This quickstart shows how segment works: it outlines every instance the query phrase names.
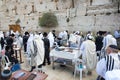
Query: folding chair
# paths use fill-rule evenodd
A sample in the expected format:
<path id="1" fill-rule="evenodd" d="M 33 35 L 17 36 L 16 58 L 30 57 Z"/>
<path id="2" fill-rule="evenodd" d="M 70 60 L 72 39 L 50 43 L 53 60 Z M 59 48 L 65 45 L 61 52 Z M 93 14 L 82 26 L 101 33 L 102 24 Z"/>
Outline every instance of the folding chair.
<path id="1" fill-rule="evenodd" d="M 4 68 L 5 69 L 9 69 L 9 68 L 11 64 L 11 63 L 6 55 L 3 55 L 2 58 L 2 64 Z"/>

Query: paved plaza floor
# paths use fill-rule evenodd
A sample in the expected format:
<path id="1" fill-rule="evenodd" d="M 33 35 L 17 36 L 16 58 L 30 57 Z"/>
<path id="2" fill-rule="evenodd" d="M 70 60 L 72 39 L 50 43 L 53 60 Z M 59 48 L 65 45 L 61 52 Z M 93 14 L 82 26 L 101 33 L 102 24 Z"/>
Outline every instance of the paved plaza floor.
<path id="1" fill-rule="evenodd" d="M 42 67 L 43 71 L 47 74 L 48 74 L 48 76 L 46 80 L 74 80 L 73 70 L 74 69 L 68 66 L 64 67 L 59 66 L 61 65 L 57 63 L 55 63 L 55 68 L 53 71 L 52 66 L 53 65 L 47 65 Z M 27 64 L 26 58 L 25 57 L 23 53 L 22 58 L 24 62 L 24 63 L 21 64 L 22 69 L 24 69 L 28 71 L 30 70 L 30 66 L 28 65 Z M 82 78 L 82 80 L 96 80 L 97 75 L 95 71 L 95 69 L 92 73 L 92 75 L 90 76 L 86 75 L 88 76 Z M 80 80 L 79 77 L 79 72 L 76 76 L 75 80 Z"/>

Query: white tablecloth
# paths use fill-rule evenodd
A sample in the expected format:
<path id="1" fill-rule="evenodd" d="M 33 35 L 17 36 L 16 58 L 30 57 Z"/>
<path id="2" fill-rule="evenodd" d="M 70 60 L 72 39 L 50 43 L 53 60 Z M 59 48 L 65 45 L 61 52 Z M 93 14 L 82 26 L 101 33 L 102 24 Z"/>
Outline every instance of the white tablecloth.
<path id="1" fill-rule="evenodd" d="M 69 52 L 62 50 L 64 51 L 58 51 L 54 49 L 52 51 L 51 49 L 50 56 L 52 57 L 56 57 L 60 58 L 69 59 L 73 60 L 78 58 L 80 53 L 79 54 L 79 50 L 73 50 L 73 52 Z"/>

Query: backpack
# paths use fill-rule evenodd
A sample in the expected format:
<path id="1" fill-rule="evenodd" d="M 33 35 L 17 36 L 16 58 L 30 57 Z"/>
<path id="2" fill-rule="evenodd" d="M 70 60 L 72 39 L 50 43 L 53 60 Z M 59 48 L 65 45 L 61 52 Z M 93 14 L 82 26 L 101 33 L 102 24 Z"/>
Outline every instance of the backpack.
<path id="1" fill-rule="evenodd" d="M 21 69 L 21 67 L 19 63 L 15 64 L 14 64 L 11 69 L 12 72 L 16 71 Z"/>

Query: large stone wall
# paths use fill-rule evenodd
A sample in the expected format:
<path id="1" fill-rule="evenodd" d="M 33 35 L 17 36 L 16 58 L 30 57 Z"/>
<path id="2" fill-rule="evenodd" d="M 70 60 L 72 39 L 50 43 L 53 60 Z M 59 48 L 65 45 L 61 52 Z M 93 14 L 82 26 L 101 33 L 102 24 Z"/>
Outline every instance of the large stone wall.
<path id="1" fill-rule="evenodd" d="M 74 5 L 72 1 L 73 0 L 0 0 L 0 30 L 6 31 L 9 30 L 9 24 L 15 24 L 15 23 L 19 18 L 20 20 L 20 24 L 22 31 L 51 31 L 52 29 L 56 29 L 56 31 L 68 30 L 71 31 L 77 30 L 82 31 L 89 31 L 87 30 L 94 31 L 102 30 L 113 31 L 119 28 L 120 26 L 120 12 L 119 14 L 120 6 L 120 1 L 118 0 L 74 0 Z M 42 13 L 46 12 L 50 12 L 48 11 L 52 11 L 57 17 L 59 25 L 57 27 L 53 28 L 44 28 L 39 26 L 38 23 L 38 18 L 42 16 Z M 69 22 L 65 21 L 68 19 L 66 18 L 69 18 Z"/>

